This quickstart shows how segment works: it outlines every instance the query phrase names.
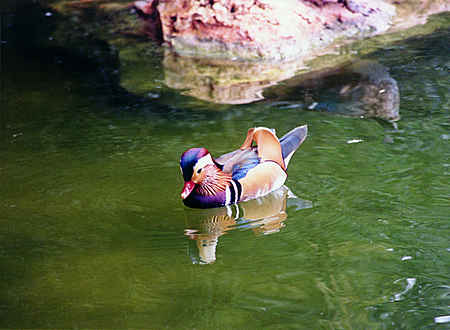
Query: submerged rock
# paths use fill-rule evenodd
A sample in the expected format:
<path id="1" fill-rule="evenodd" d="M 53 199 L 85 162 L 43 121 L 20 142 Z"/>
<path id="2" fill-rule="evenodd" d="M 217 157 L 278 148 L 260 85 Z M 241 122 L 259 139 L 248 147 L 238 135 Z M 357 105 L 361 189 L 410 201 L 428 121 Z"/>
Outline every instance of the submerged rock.
<path id="1" fill-rule="evenodd" d="M 353 73 L 359 75 L 360 79 L 356 85 L 355 83 L 341 87 L 340 94 L 344 101 L 342 103 L 349 113 L 360 116 L 378 118 L 390 121 L 396 121 L 400 119 L 399 109 L 400 103 L 400 96 L 397 81 L 390 76 L 388 69 L 379 63 L 368 61 L 361 61 L 350 66 L 348 70 Z"/>
<path id="2" fill-rule="evenodd" d="M 389 73 L 388 68 L 375 61 L 363 60 L 331 69 L 327 69 L 300 75 L 285 81 L 282 85 L 275 86 L 266 91 L 263 95 L 271 102 L 276 102 L 282 108 L 288 108 L 294 105 L 306 109 L 348 116 L 382 119 L 391 122 L 400 120 L 400 95 L 397 82 Z"/>
<path id="3" fill-rule="evenodd" d="M 178 54 L 231 59 L 235 58 L 249 60 L 257 59 L 272 60 L 289 60 L 310 55 L 341 37 L 366 37 L 384 32 L 389 28 L 395 13 L 395 7 L 382 0 L 268 0 L 147 0 L 134 3 L 145 14 L 154 15 L 156 10 L 161 21 L 163 38 Z"/>

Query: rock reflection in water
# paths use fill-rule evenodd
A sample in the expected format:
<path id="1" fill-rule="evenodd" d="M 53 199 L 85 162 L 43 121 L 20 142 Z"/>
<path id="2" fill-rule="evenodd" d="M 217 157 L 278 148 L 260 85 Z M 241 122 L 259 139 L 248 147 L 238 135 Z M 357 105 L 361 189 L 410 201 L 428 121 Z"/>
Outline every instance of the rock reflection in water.
<path id="1" fill-rule="evenodd" d="M 345 65 L 336 69 L 313 72 L 297 76 L 286 81 L 281 85 L 270 88 L 264 95 L 271 102 L 276 101 L 279 105 L 288 107 L 294 104 L 308 109 L 350 116 L 377 118 L 393 122 L 400 119 L 399 109 L 400 99 L 398 85 L 395 79 L 391 77 L 387 68 L 378 62 L 365 60 Z"/>
<path id="2" fill-rule="evenodd" d="M 182 57 L 167 51 L 164 58 L 164 68 L 165 82 L 169 87 L 180 90 L 187 95 L 211 102 L 225 104 L 244 104 L 264 100 L 289 107 L 293 106 L 303 109 L 317 110 L 344 115 L 384 119 L 388 121 L 396 121 L 400 118 L 399 111 L 399 90 L 396 80 L 391 77 L 386 67 L 374 61 L 360 61 L 318 71 L 313 71 L 296 75 L 300 69 L 304 69 L 303 63 L 299 62 L 278 63 L 244 62 L 238 62 L 215 60 L 209 60 L 187 57 Z"/>
<path id="3" fill-rule="evenodd" d="M 187 210 L 187 229 L 185 229 L 185 235 L 195 242 L 197 246 L 191 246 L 189 253 L 193 263 L 207 264 L 212 263 L 216 260 L 216 249 L 219 237 L 234 229 L 248 229 L 253 231 L 257 235 L 265 235 L 275 233 L 279 231 L 285 226 L 284 221 L 287 218 L 286 207 L 291 206 L 298 210 L 312 207 L 312 202 L 300 199 L 293 195 L 287 187 L 284 186 L 276 191 L 263 197 L 238 204 L 214 209 L 195 210 L 191 209 Z"/>
<path id="4" fill-rule="evenodd" d="M 188 57 L 181 57 L 167 50 L 164 57 L 165 84 L 174 89 L 184 90 L 185 94 L 207 101 L 224 104 L 245 104 L 257 101 L 263 99 L 262 93 L 264 89 L 282 80 L 286 80 L 294 75 L 296 71 L 302 68 L 302 63 L 298 62 L 275 63 L 255 62 L 246 62 L 204 59 Z"/>

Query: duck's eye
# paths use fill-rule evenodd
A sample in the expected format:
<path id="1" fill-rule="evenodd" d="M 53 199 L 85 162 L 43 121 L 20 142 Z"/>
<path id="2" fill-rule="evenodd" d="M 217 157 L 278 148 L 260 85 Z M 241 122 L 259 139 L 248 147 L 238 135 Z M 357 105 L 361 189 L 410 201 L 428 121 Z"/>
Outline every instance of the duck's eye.
<path id="1" fill-rule="evenodd" d="M 200 174 L 202 170 L 202 168 L 201 168 L 197 170 L 197 174 Z"/>

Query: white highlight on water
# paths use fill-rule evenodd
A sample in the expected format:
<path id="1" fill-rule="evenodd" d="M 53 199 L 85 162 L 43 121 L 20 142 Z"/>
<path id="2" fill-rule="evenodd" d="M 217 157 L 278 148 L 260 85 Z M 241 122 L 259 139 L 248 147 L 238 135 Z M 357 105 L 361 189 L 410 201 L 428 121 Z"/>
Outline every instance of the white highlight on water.
<path id="1" fill-rule="evenodd" d="M 347 144 L 351 144 L 363 142 L 363 140 L 361 139 L 351 139 L 353 140 L 349 140 L 348 139 Z"/>
<path id="2" fill-rule="evenodd" d="M 439 316 L 434 318 L 434 322 L 437 323 L 446 323 L 450 322 L 450 315 L 445 315 L 447 316 Z"/>
<path id="3" fill-rule="evenodd" d="M 414 278 L 407 278 L 406 281 L 407 281 L 407 285 L 405 289 L 401 292 L 397 294 L 394 295 L 395 302 L 401 300 L 403 295 L 405 294 L 414 287 L 415 283 L 416 283 L 416 279 Z"/>

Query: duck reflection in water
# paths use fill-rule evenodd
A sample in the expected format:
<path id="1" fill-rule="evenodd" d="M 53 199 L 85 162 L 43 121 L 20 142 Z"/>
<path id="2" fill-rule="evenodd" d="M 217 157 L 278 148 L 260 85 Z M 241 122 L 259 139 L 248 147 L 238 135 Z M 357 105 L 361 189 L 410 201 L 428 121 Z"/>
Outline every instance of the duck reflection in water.
<path id="1" fill-rule="evenodd" d="M 296 210 L 311 208 L 313 204 L 309 201 L 303 200 L 295 196 L 286 186 L 282 186 L 281 188 L 265 196 L 245 202 L 220 208 L 198 210 L 190 209 L 186 210 L 187 214 L 187 227 L 184 234 L 196 244 L 190 244 L 189 253 L 193 263 L 206 264 L 213 263 L 216 259 L 216 250 L 219 237 L 235 229 L 246 230 L 251 230 L 257 235 L 266 235 L 278 232 L 285 226 L 284 222 L 287 218 L 287 214 L 286 210 L 287 206 L 292 207 Z"/>

